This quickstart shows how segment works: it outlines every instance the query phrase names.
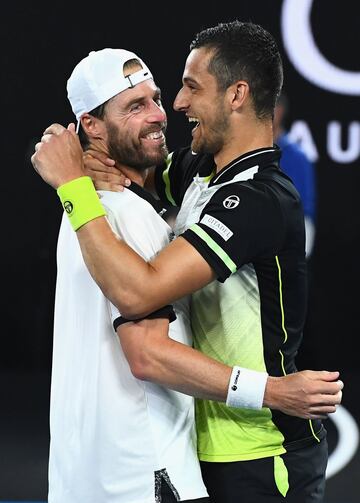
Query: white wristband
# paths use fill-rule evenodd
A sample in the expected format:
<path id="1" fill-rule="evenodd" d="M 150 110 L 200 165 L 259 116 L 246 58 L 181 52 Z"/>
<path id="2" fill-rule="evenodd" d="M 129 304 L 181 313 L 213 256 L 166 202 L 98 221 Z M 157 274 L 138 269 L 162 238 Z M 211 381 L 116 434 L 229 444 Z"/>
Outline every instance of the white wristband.
<path id="1" fill-rule="evenodd" d="M 226 405 L 230 407 L 238 408 L 255 409 L 260 410 L 263 406 L 263 401 L 268 374 L 265 372 L 261 372 L 236 366 L 234 366 L 232 372 L 229 383 Z"/>

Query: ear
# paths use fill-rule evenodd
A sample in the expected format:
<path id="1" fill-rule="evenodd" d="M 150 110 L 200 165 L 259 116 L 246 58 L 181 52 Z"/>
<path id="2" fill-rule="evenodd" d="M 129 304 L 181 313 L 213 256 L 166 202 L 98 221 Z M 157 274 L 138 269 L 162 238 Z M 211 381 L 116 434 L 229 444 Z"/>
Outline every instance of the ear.
<path id="1" fill-rule="evenodd" d="M 231 102 L 231 106 L 232 110 L 236 110 L 244 105 L 248 98 L 250 93 L 249 84 L 245 81 L 238 81 L 230 87 L 229 90 Z"/>
<path id="2" fill-rule="evenodd" d="M 81 117 L 81 125 L 83 129 L 87 135 L 90 139 L 103 139 L 105 131 L 104 125 L 104 121 L 87 113 Z"/>

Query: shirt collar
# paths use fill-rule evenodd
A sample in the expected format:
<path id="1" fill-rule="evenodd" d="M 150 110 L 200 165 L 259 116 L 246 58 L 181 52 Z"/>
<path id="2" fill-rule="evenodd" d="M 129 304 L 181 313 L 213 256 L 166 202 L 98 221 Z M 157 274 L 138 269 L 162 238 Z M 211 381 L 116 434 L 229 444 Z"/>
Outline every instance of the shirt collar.
<path id="1" fill-rule="evenodd" d="M 156 199 L 152 194 L 136 183 L 132 181 L 131 185 L 127 188 L 140 197 L 148 202 L 160 216 L 164 218 L 167 210 L 162 204 L 160 200 Z"/>
<path id="2" fill-rule="evenodd" d="M 210 185 L 227 182 L 233 179 L 237 174 L 255 166 L 259 166 L 259 171 L 263 168 L 270 164 L 277 165 L 281 156 L 281 151 L 277 145 L 272 146 L 274 147 L 260 148 L 243 154 L 229 163 L 229 164 L 220 170 L 211 180 Z"/>

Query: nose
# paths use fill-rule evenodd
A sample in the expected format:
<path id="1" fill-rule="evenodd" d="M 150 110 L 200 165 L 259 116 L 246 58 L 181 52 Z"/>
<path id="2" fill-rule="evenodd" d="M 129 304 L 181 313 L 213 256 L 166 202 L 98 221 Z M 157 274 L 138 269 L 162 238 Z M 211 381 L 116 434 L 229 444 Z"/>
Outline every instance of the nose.
<path id="1" fill-rule="evenodd" d="M 185 111 L 187 110 L 189 106 L 184 87 L 182 87 L 175 98 L 173 105 L 173 109 L 176 111 Z"/>
<path id="2" fill-rule="evenodd" d="M 160 105 L 157 103 L 153 101 L 150 108 L 150 112 L 148 117 L 148 121 L 151 122 L 165 122 L 167 118 L 166 113 L 162 105 Z"/>

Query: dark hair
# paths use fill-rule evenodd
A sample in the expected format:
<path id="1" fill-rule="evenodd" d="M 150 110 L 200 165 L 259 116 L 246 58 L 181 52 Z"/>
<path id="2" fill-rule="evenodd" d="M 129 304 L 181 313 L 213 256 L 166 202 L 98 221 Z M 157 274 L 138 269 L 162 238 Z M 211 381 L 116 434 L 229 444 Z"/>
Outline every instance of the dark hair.
<path id="1" fill-rule="evenodd" d="M 276 101 L 280 93 L 283 80 L 282 60 L 275 40 L 272 35 L 259 25 L 248 22 L 241 22 L 237 20 L 232 22 L 220 23 L 213 27 L 208 28 L 198 33 L 190 45 L 190 50 L 203 47 L 215 50 L 207 69 L 217 80 L 219 90 L 224 91 L 232 84 L 238 80 L 244 80 L 248 83 L 256 115 L 260 118 L 272 117 Z"/>
<path id="2" fill-rule="evenodd" d="M 89 114 L 96 118 L 103 119 L 105 115 L 106 106 L 112 98 L 111 98 L 105 102 L 94 109 L 88 112 Z M 78 134 L 79 135 L 79 139 L 83 149 L 86 150 L 89 145 L 89 139 L 87 135 L 83 129 L 80 122 Z M 126 77 L 126 72 L 131 70 L 137 66 L 142 66 L 138 59 L 133 58 L 125 62 L 123 69 L 124 74 Z"/>
<path id="3" fill-rule="evenodd" d="M 79 139 L 83 150 L 86 150 L 89 146 L 89 139 L 82 126 L 80 122 L 78 133 Z M 102 119 L 104 118 L 106 105 L 107 104 L 109 100 L 89 112 L 90 116 L 91 115 L 94 117 Z"/>

